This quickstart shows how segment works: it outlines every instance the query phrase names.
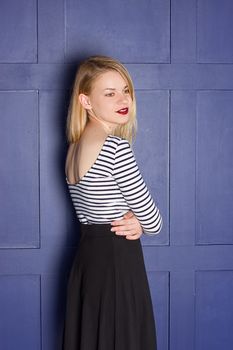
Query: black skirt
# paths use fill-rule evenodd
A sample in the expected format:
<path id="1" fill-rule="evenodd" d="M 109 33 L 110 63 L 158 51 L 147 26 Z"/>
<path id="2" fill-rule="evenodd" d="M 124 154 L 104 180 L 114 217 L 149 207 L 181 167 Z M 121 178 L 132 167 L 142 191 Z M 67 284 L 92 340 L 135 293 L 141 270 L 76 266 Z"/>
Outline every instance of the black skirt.
<path id="1" fill-rule="evenodd" d="M 140 238 L 135 240 L 129 240 L 110 231 L 111 224 L 99 224 L 89 225 L 81 224 L 81 237 L 69 278 L 67 290 L 67 300 L 63 339 L 63 350 L 156 350 L 156 333 L 152 302 L 144 261 Z"/>

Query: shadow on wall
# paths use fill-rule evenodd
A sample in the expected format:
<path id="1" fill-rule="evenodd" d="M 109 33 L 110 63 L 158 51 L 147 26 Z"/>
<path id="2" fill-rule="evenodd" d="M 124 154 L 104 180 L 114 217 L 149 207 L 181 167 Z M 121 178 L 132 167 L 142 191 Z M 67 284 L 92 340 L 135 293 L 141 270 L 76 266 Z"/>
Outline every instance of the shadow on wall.
<path id="1" fill-rule="evenodd" d="M 97 55 L 100 53 L 94 53 L 84 54 L 84 53 L 77 57 L 69 57 L 68 62 L 73 62 L 71 63 L 59 66 L 64 70 L 58 75 L 61 77 L 59 90 L 64 91 L 64 98 L 56 98 L 56 110 L 59 112 L 54 114 L 56 115 L 55 126 L 59 125 L 58 132 L 58 140 L 56 144 L 56 160 L 51 163 L 56 165 L 56 173 L 58 177 L 58 182 L 62 192 L 62 200 L 64 200 L 67 213 L 66 218 L 66 232 L 64 232 L 64 239 L 61 243 L 60 256 L 56 268 L 58 272 L 56 282 L 52 291 L 56 293 L 51 298 L 53 301 L 53 305 L 51 306 L 52 320 L 51 320 L 57 330 L 57 335 L 55 335 L 53 340 L 54 344 L 50 344 L 51 348 L 61 349 L 62 343 L 62 336 L 64 321 L 66 302 L 66 291 L 69 274 L 79 243 L 80 236 L 79 234 L 80 230 L 79 223 L 66 184 L 64 176 L 65 162 L 68 146 L 68 142 L 66 138 L 66 124 L 68 108 L 77 69 L 82 61 L 92 55 Z M 53 129 L 49 134 L 53 135 Z"/>

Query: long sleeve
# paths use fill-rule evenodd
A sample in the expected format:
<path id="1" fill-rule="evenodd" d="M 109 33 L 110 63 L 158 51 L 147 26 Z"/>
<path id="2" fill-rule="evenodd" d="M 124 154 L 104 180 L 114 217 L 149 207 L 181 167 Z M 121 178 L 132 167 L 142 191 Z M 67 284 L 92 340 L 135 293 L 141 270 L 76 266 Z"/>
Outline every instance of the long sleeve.
<path id="1" fill-rule="evenodd" d="M 149 192 L 148 188 L 144 181 L 139 169 L 133 152 L 128 141 L 124 139 L 121 139 L 116 149 L 113 176 L 118 186 L 128 205 L 139 221 L 143 229 L 143 232 L 148 235 L 153 235 L 158 234 L 161 230 L 163 223 L 161 214 Z"/>

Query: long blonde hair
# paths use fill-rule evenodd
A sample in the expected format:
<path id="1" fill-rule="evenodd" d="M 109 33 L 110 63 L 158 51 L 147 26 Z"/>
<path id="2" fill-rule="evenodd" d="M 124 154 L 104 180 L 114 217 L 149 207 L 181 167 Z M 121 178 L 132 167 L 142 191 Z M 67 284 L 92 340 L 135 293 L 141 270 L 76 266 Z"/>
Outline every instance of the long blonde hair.
<path id="1" fill-rule="evenodd" d="M 74 83 L 68 110 L 66 129 L 66 134 L 68 142 L 71 143 L 78 142 L 83 132 L 88 121 L 88 114 L 86 109 L 81 104 L 78 97 L 80 93 L 86 94 L 86 95 L 90 94 L 94 80 L 101 74 L 107 71 L 112 70 L 117 71 L 127 82 L 132 100 L 133 102 L 130 117 L 128 123 L 115 127 L 114 135 L 127 139 L 131 144 L 136 136 L 137 127 L 136 112 L 136 105 L 135 94 L 132 80 L 126 68 L 118 61 L 110 57 L 104 56 L 91 56 L 80 65 L 77 71 Z"/>

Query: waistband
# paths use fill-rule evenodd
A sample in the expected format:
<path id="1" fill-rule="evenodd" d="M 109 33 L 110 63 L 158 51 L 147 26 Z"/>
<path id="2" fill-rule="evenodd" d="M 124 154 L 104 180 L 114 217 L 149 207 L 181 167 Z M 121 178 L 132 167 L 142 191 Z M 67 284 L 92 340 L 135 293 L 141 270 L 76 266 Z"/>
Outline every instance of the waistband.
<path id="1" fill-rule="evenodd" d="M 80 223 L 81 235 L 84 236 L 103 237 L 113 237 L 126 239 L 125 236 L 116 235 L 116 233 L 112 231 L 111 232 L 112 225 L 110 224 L 86 224 Z"/>

